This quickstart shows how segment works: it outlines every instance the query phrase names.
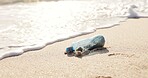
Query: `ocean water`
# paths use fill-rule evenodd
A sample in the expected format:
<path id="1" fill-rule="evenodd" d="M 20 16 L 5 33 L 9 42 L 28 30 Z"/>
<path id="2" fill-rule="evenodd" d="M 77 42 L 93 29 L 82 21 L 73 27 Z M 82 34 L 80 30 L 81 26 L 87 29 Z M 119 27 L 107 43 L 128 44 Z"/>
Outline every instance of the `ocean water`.
<path id="1" fill-rule="evenodd" d="M 24 52 L 41 49 L 50 44 L 59 41 L 73 37 L 93 32 L 95 32 L 96 29 L 101 28 L 111 27 L 120 24 L 120 22 L 125 21 L 129 18 L 134 17 L 148 17 L 148 0 L 83 0 L 85 1 L 79 0 L 67 0 L 55 1 L 51 1 L 45 0 L 47 1 L 31 2 L 17 2 L 17 0 L 13 0 L 18 3 L 13 3 L 12 1 L 6 0 L 5 4 L 2 3 L 5 3 L 0 1 L 1 5 L 0 6 L 0 59 L 2 59 L 9 56 L 19 55 L 24 53 Z"/>

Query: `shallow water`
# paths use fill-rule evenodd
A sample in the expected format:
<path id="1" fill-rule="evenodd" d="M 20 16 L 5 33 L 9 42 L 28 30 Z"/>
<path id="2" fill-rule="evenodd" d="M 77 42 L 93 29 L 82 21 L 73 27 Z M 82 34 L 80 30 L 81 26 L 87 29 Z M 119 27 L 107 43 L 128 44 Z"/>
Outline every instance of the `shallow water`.
<path id="1" fill-rule="evenodd" d="M 22 2 L 11 4 L 4 5 L 0 5 L 0 42 L 0 59 L 9 56 L 21 54 L 26 51 L 40 49 L 51 43 L 68 38 L 79 35 L 88 33 L 93 32 L 98 28 L 108 27 L 119 24 L 121 21 L 125 21 L 127 17 L 147 17 L 148 11 L 148 1 L 146 0 L 102 0 L 80 1 L 76 0 L 74 1 L 52 1 L 44 2 L 26 3 Z"/>

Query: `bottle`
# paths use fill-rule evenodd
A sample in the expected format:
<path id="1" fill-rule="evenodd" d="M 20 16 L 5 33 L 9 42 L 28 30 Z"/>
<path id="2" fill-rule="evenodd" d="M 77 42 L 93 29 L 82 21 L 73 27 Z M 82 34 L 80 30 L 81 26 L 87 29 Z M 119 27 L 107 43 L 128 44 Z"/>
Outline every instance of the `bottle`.
<path id="1" fill-rule="evenodd" d="M 90 38 L 84 39 L 83 39 L 79 41 L 72 43 L 71 47 L 72 47 L 74 51 L 75 51 L 80 48 L 82 48 L 82 51 L 93 50 L 93 49 L 103 47 L 105 43 L 105 39 L 102 35 L 98 35 Z"/>

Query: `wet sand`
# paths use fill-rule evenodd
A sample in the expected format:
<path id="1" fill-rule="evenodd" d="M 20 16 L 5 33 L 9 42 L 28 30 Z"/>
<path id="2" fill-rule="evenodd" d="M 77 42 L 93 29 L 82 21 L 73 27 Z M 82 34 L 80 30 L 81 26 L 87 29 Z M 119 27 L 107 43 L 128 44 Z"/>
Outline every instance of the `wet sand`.
<path id="1" fill-rule="evenodd" d="M 125 22 L 122 22 L 121 24 L 111 28 L 101 29 L 99 29 L 94 33 L 89 34 L 73 38 L 59 42 L 49 45 L 46 47 L 40 50 L 29 52 L 27 52 L 19 56 L 12 57 L 6 58 L 0 61 L 0 78 L 148 78 L 148 19 L 146 18 L 141 18 L 139 19 L 130 19 Z M 105 46 L 108 49 L 100 50 L 94 54 L 91 54 L 87 56 L 85 56 L 81 58 L 73 57 L 69 57 L 65 55 L 64 54 L 65 48 L 69 46 L 73 42 L 81 39 L 88 38 L 96 35 L 100 34 L 104 36 L 106 40 Z"/>

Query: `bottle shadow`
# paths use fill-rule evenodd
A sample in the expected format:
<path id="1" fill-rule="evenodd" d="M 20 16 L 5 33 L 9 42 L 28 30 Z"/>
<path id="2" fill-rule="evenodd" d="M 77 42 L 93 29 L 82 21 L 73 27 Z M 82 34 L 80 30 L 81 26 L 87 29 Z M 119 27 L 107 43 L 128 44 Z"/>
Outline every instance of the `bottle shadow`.
<path id="1" fill-rule="evenodd" d="M 105 47 L 100 47 L 102 48 L 97 48 L 92 50 L 83 52 L 80 56 L 75 56 L 79 58 L 80 58 L 88 56 L 96 55 L 97 54 L 101 54 L 108 53 L 110 51 Z M 76 55 L 75 54 L 67 54 L 68 57 L 72 57 Z"/>
<path id="2" fill-rule="evenodd" d="M 81 57 L 78 58 L 80 58 L 88 56 L 96 55 L 97 54 L 102 54 L 110 52 L 109 51 L 106 47 L 102 47 L 102 48 L 93 49 L 93 50 L 86 52 L 83 53 Z"/>

